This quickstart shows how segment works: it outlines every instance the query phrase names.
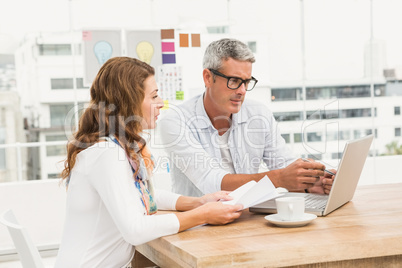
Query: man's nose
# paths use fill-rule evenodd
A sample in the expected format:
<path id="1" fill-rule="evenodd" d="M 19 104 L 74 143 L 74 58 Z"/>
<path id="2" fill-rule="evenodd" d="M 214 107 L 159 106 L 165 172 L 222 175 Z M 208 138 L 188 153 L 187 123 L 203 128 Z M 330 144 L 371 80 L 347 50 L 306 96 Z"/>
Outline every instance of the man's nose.
<path id="1" fill-rule="evenodd" d="M 246 92 L 246 85 L 243 81 L 242 83 L 238 89 L 236 89 L 236 94 L 240 94 L 242 95 L 246 94 L 247 90 Z"/>

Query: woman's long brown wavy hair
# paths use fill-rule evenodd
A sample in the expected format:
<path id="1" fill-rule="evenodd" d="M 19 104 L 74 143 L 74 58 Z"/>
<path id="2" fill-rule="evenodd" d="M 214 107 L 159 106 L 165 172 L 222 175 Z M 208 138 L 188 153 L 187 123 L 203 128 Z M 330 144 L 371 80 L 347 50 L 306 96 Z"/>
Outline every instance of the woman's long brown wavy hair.
<path id="1" fill-rule="evenodd" d="M 154 68 L 147 64 L 137 59 L 126 57 L 116 57 L 108 60 L 100 69 L 90 89 L 91 100 L 88 108 L 86 108 L 80 119 L 78 130 L 73 136 L 73 140 L 68 143 L 67 148 L 67 158 L 64 163 L 64 169 L 61 175 L 63 180 L 69 177 L 76 162 L 77 154 L 96 143 L 101 139 L 110 135 L 114 135 L 129 156 L 139 165 L 138 153 L 148 158 L 148 153 L 143 152 L 146 142 L 140 135 L 143 129 L 141 123 L 142 113 L 141 106 L 144 99 L 144 81 L 150 76 L 155 74 Z M 134 175 L 137 176 L 138 168 Z"/>

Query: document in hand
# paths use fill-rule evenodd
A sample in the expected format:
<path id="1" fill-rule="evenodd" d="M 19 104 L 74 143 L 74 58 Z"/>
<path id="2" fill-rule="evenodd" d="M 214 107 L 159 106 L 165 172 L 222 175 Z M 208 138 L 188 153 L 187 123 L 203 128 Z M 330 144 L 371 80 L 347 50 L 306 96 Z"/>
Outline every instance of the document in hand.
<path id="1" fill-rule="evenodd" d="M 254 180 L 247 183 L 238 188 L 229 194 L 229 195 L 233 197 L 233 200 L 223 202 L 223 203 L 232 205 L 237 204 L 242 204 L 244 209 L 258 204 L 266 201 L 273 198 L 280 196 L 277 192 L 275 187 L 267 176 L 265 176 L 258 182 L 254 181 Z"/>

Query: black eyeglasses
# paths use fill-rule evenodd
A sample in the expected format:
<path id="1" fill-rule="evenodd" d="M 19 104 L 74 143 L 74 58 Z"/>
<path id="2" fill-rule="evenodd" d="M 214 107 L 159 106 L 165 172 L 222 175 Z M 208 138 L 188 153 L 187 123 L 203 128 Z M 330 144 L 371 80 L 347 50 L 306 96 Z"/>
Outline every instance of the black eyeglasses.
<path id="1" fill-rule="evenodd" d="M 258 80 L 253 77 L 250 79 L 246 79 L 244 80 L 238 77 L 229 77 L 213 69 L 209 69 L 213 74 L 227 79 L 227 87 L 230 89 L 235 90 L 237 89 L 244 83 L 246 91 L 250 91 L 254 88 L 258 81 Z"/>

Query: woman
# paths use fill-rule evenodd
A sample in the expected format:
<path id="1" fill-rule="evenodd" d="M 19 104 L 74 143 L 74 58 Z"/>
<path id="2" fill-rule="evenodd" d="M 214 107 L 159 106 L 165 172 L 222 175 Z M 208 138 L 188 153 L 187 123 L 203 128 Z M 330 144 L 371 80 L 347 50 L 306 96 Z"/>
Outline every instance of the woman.
<path id="1" fill-rule="evenodd" d="M 68 186 L 66 218 L 62 240 L 55 267 L 128 267 L 134 254 L 134 246 L 145 243 L 159 237 L 176 233 L 201 224 L 227 224 L 240 216 L 242 207 L 223 204 L 217 200 L 231 200 L 227 191 L 209 194 L 199 198 L 182 196 L 165 191 L 153 191 L 151 176 L 154 163 L 146 145 L 146 141 L 141 136 L 143 129 L 153 129 L 160 110 L 163 106 L 163 102 L 159 96 L 154 76 L 154 68 L 143 62 L 129 57 L 117 57 L 109 60 L 102 66 L 91 87 L 91 101 L 80 120 L 79 128 L 68 148 L 68 155 L 62 175 Z M 187 211 L 174 214 L 153 215 L 158 209 Z"/>

